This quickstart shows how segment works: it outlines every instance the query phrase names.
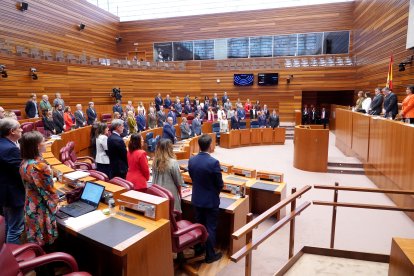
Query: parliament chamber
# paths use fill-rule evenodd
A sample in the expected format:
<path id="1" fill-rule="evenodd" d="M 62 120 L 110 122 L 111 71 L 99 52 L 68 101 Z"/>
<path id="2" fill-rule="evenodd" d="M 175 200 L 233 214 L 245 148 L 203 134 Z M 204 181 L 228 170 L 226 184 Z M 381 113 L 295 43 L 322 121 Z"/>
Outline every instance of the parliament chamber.
<path id="1" fill-rule="evenodd" d="M 328 0 L 297 4 L 292 1 L 263 1 L 263 7 L 245 8 L 243 3 L 209 1 L 205 4 L 195 2 L 185 8 L 176 9 L 182 1 L 171 1 L 170 6 L 149 11 L 155 4 L 140 1 L 140 6 L 128 6 L 128 1 L 94 0 L 64 1 L 0 0 L 0 112 L 0 129 L 4 117 L 17 118 L 24 134 L 36 129 L 46 137 L 46 151 L 42 155 L 52 170 L 60 208 L 70 202 L 72 196 L 79 196 L 85 183 L 96 183 L 105 189 L 96 210 L 73 218 L 59 210 L 57 214 L 58 236 L 52 251 L 73 256 L 73 261 L 53 266 L 58 275 L 69 273 L 66 266 L 95 275 L 414 275 L 414 196 L 413 123 L 402 115 L 414 81 L 414 2 L 409 0 Z M 135 189 L 134 184 L 120 177 L 110 177 L 99 171 L 96 161 L 95 128 L 91 123 L 104 122 L 110 127 L 117 111 L 117 99 L 125 112 L 119 116 L 128 126 L 127 103 L 131 100 L 133 118 L 148 160 L 150 176 L 146 189 Z M 197 251 L 209 242 L 208 225 L 200 222 L 192 199 L 197 185 L 190 175 L 190 159 L 202 154 L 200 140 L 206 134 L 212 139 L 208 154 L 219 161 L 223 186 L 218 195 L 219 201 L 215 247 L 224 256 L 211 262 Z M 179 165 L 179 173 L 183 182 L 177 187 L 182 212 L 175 210 L 174 195 L 158 183 L 152 182 L 158 145 L 165 135 L 166 118 L 150 126 L 150 109 L 155 109 L 156 120 L 163 116 L 174 118 L 173 154 Z M 54 103 L 46 111 L 42 105 L 44 94 L 52 104 L 56 94 L 60 94 L 63 105 L 87 114 L 92 102 L 96 119 L 85 123 L 53 135 L 46 130 L 47 113 L 58 110 Z M 38 251 L 20 253 L 1 232 L 0 253 L 0 271 L 13 266 L 25 275 L 43 275 L 33 264 L 44 262 Z M 384 102 L 378 115 L 358 108 L 358 91 L 369 92 L 375 102 L 374 89 L 390 88 L 397 100 L 398 112 L 390 120 Z M 37 93 L 36 116 L 31 116 L 28 108 L 33 98 Z M 133 130 L 122 139 L 128 149 Z M 164 100 L 161 112 L 156 97 L 158 92 Z M 189 138 L 183 138 L 185 122 L 190 130 Z M 144 128 L 139 128 L 139 115 L 144 116 Z M 8 227 L 0 217 L 0 230 Z M 196 5 L 208 12 L 194 12 Z M 166 105 L 167 94 L 173 103 Z M 21 275 L 7 270 L 7 275 Z"/>

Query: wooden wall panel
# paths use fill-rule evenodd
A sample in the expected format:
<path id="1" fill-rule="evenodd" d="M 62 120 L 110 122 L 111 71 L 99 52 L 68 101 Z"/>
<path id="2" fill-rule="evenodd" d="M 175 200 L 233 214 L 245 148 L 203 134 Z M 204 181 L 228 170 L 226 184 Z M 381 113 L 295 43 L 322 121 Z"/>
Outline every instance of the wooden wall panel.
<path id="1" fill-rule="evenodd" d="M 118 34 L 119 24 L 119 18 L 107 12 L 84 0 L 77 1 L 53 0 L 55 1 L 39 0 L 25 0 L 29 5 L 28 11 L 22 12 L 16 8 L 16 4 L 21 1 L 9 0 L 2 0 L 0 3 L 0 12 L 1 16 L 0 25 L 0 41 L 4 40 L 13 46 L 16 44 L 28 47 L 58 51 L 62 50 L 76 55 L 85 54 L 97 57 L 117 57 L 117 46 L 115 42 L 115 38 Z M 83 31 L 79 31 L 77 26 L 82 22 L 87 26 Z"/>
<path id="2" fill-rule="evenodd" d="M 410 84 L 414 84 L 414 66 L 407 66 L 405 72 L 398 72 L 398 64 L 409 56 L 414 55 L 414 51 L 405 49 L 408 19 L 409 0 L 355 0 L 354 21 L 354 42 L 353 46 L 358 68 L 356 76 L 356 84 L 358 90 L 373 91 L 375 87 L 379 86 L 383 87 L 386 83 L 389 62 L 391 53 L 394 53 L 394 65 L 393 69 L 394 81 L 394 92 L 398 93 L 400 102 L 403 99 L 405 90 L 404 85 Z"/>
<path id="3" fill-rule="evenodd" d="M 160 42 L 237 37 L 287 34 L 298 33 L 343 30 L 351 30 L 353 22 L 353 2 L 340 3 L 284 8 L 252 11 L 248 11 L 203 15 L 189 16 L 173 18 L 121 22 L 120 27 L 120 32 L 123 38 L 119 48 L 121 54 L 127 55 L 127 52 L 135 50 L 146 52 L 148 61 L 153 59 L 153 42 Z M 139 43 L 138 47 L 134 46 L 133 43 Z"/>

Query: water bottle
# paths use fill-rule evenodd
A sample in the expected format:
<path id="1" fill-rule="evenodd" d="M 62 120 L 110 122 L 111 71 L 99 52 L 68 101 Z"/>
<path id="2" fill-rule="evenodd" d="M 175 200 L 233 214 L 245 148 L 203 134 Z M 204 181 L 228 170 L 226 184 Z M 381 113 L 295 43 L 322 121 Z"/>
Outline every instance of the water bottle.
<path id="1" fill-rule="evenodd" d="M 110 216 L 114 216 L 115 214 L 115 202 L 113 198 L 111 197 L 108 201 L 108 207 L 110 215 Z"/>

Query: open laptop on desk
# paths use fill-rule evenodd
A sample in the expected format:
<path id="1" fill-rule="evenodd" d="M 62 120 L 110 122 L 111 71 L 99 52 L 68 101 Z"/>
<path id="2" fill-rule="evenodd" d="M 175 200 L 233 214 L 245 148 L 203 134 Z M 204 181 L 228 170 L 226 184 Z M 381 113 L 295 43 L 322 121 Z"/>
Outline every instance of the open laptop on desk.
<path id="1" fill-rule="evenodd" d="M 84 189 L 81 196 L 79 200 L 65 206 L 61 207 L 59 211 L 60 211 L 70 216 L 75 217 L 81 216 L 94 210 L 98 207 L 100 200 L 105 189 L 105 187 L 99 184 L 91 182 L 86 182 Z"/>

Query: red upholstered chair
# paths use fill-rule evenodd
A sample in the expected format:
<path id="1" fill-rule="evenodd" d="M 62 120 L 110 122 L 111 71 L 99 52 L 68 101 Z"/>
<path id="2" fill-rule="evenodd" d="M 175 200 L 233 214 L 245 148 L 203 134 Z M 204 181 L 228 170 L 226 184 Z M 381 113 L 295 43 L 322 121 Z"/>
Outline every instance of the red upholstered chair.
<path id="1" fill-rule="evenodd" d="M 94 158 L 87 156 L 77 157 L 74 149 L 75 143 L 72 141 L 71 141 L 66 144 L 66 145 L 68 153 L 69 159 L 73 161 L 74 163 L 79 162 L 90 163 L 92 169 L 96 169 L 96 166 Z"/>
<path id="2" fill-rule="evenodd" d="M 109 177 L 104 173 L 96 170 L 88 170 L 88 171 L 90 174 L 90 176 L 96 178 L 96 179 L 101 180 L 107 182 L 109 181 Z"/>
<path id="3" fill-rule="evenodd" d="M 51 132 L 45 130 L 43 120 L 39 120 L 35 122 L 34 123 L 35 127 L 37 131 L 38 131 L 45 137 L 49 137 Z M 46 132 L 50 132 L 48 133 Z"/>
<path id="4" fill-rule="evenodd" d="M 21 124 L 22 131 L 23 129 L 22 134 L 28 132 L 33 131 L 35 128 L 35 126 L 33 122 L 26 122 L 24 123 Z"/>
<path id="5" fill-rule="evenodd" d="M 178 220 L 176 217 L 177 212 L 174 212 L 174 197 L 170 191 L 155 184 L 147 189 L 147 193 L 154 195 L 163 197 L 169 199 L 169 217 L 171 224 L 172 245 L 172 249 L 174 253 L 182 254 L 183 250 L 190 247 L 200 243 L 205 243 L 206 239 L 207 241 L 208 234 L 206 229 L 203 225 L 185 220 Z"/>
<path id="6" fill-rule="evenodd" d="M 22 115 L 21 110 L 11 110 L 11 112 L 14 112 L 17 118 L 17 120 L 21 120 L 23 118 Z"/>
<path id="7" fill-rule="evenodd" d="M 62 163 L 69 167 L 75 170 L 77 170 L 88 171 L 92 169 L 90 163 L 80 162 L 74 162 L 71 160 L 69 159 L 67 159 Z"/>
<path id="8" fill-rule="evenodd" d="M 65 253 L 59 252 L 49 254 L 45 254 L 41 247 L 37 244 L 31 243 L 20 245 L 16 245 L 16 248 L 12 251 L 10 244 L 5 244 L 5 224 L 4 217 L 0 216 L 0 274 L 3 276 L 23 276 L 36 268 L 49 263 L 58 262 L 65 263 L 70 269 L 73 272 L 65 275 L 76 276 L 87 276 L 91 274 L 84 272 L 78 272 L 78 266 L 75 259 L 72 256 Z M 18 262 L 18 257 L 31 250 L 36 255 L 32 258 L 28 259 L 24 259 Z"/>
<path id="9" fill-rule="evenodd" d="M 123 187 L 128 190 L 134 190 L 134 186 L 131 182 L 124 179 L 120 177 L 115 177 L 110 180 L 109 179 L 109 184 L 110 183 Z"/>
<path id="10" fill-rule="evenodd" d="M 110 113 L 105 113 L 101 115 L 101 121 L 103 122 L 107 122 L 105 123 L 110 122 L 112 121 L 112 114 Z"/>

